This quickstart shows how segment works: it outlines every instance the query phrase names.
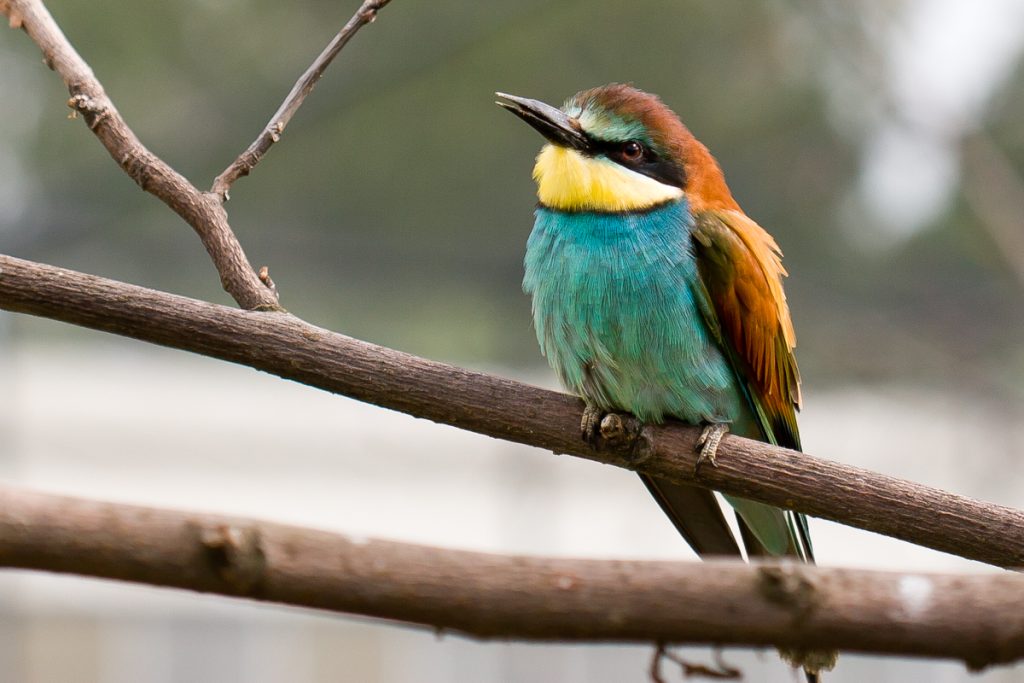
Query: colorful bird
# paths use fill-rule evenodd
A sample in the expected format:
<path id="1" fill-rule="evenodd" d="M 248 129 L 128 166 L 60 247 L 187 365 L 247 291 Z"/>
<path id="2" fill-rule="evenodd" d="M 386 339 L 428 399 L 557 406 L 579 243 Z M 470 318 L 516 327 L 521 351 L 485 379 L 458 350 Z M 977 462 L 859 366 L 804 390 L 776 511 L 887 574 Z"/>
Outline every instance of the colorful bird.
<path id="1" fill-rule="evenodd" d="M 712 459 L 724 431 L 794 449 L 801 448 L 795 414 L 800 406 L 800 379 L 794 355 L 795 336 L 781 280 L 786 275 L 775 240 L 740 209 L 727 187 L 719 164 L 659 98 L 627 85 L 612 84 L 577 93 L 560 110 L 538 101 L 499 93 L 499 104 L 520 117 L 548 139 L 533 168 L 540 201 L 526 251 L 524 289 L 531 295 L 535 330 L 543 352 L 565 387 L 584 398 L 583 436 L 591 438 L 603 412 L 628 411 L 644 422 L 659 423 L 669 417 L 705 427 L 701 457 Z M 701 556 L 742 554 L 711 490 L 678 484 L 641 474 L 641 478 L 680 533 Z M 806 517 L 735 496 L 724 496 L 736 512 L 741 538 L 749 556 L 792 556 L 814 562 Z M 793 657 L 806 667 L 809 681 L 835 661 L 824 653 L 800 653 Z"/>

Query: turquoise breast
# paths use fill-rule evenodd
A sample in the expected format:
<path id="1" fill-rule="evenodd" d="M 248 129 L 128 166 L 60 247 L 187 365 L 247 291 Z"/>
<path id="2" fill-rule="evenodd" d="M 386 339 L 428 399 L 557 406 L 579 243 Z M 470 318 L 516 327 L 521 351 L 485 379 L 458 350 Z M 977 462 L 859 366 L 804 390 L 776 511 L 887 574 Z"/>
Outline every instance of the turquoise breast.
<path id="1" fill-rule="evenodd" d="M 730 422 L 743 414 L 743 402 L 731 367 L 712 336 L 699 306 L 700 281 L 689 233 L 693 220 L 683 199 L 646 212 L 613 214 L 599 213 L 566 213 L 539 207 L 526 251 L 524 289 L 532 298 L 534 324 L 541 348 L 565 387 L 603 410 L 627 410 L 646 422 L 658 422 L 668 415 L 691 423 Z"/>

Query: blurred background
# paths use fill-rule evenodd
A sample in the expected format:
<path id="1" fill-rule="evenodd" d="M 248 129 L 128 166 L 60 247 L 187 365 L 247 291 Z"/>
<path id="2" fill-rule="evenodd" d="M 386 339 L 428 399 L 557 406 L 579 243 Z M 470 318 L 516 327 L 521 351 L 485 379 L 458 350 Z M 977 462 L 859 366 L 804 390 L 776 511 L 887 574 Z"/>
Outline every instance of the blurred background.
<path id="1" fill-rule="evenodd" d="M 482 2 L 397 0 L 349 45 L 257 171 L 236 183 L 228 208 L 234 228 L 255 265 L 268 265 L 289 310 L 315 323 L 405 351 L 553 387 L 554 381 L 536 346 L 519 280 L 535 197 L 530 174 L 539 136 L 492 104 L 495 89 L 559 103 L 578 89 L 623 80 L 660 94 L 718 158 L 744 210 L 773 233 L 785 252 L 805 390 L 804 443 L 809 452 L 1005 504 L 1024 508 L 1024 10 L 1020 0 L 768 0 L 756 3 L 632 0 Z M 492 551 L 602 557 L 693 558 L 634 475 L 468 434 L 291 384 L 247 369 L 26 317 L 0 313 L 0 478 L 30 487 L 124 501 L 235 513 L 403 540 Z M 646 681 L 651 648 L 481 643 L 365 621 L 97 581 L 0 572 L 0 655 L 4 681 L 222 682 L 227 681 Z M 359 4 L 355 1 L 186 0 L 174 3 L 51 0 L 48 6 L 143 142 L 203 188 L 255 137 L 294 81 Z M 228 304 L 199 241 L 177 217 L 125 177 L 79 121 L 67 120 L 66 90 L 20 31 L 0 32 L 0 252 Z M 992 571 L 973 563 L 818 520 L 811 523 L 821 564 L 920 570 Z M 829 681 L 1024 681 L 1024 666 L 970 674 L 960 664 L 847 655 Z M 752 681 L 796 681 L 772 652 L 727 651 L 725 657 Z M 710 661 L 711 651 L 694 647 L 687 658 Z"/>

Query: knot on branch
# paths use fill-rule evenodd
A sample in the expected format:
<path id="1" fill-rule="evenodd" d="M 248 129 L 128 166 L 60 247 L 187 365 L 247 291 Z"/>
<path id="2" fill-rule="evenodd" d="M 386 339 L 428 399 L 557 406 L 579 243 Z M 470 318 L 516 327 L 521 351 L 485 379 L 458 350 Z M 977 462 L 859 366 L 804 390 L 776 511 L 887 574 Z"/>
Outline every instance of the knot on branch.
<path id="1" fill-rule="evenodd" d="M 800 628 L 818 606 L 819 595 L 816 587 L 805 570 L 805 565 L 787 564 L 762 566 L 758 568 L 759 592 L 768 600 L 786 609 L 793 616 L 793 627 Z M 838 652 L 834 650 L 818 650 L 790 647 L 778 647 L 777 650 L 782 658 L 794 667 L 803 667 L 806 671 L 814 673 L 833 669 L 837 663 Z"/>
<path id="2" fill-rule="evenodd" d="M 110 104 L 86 94 L 78 93 L 69 98 L 66 105 L 73 110 L 72 117 L 78 113 L 81 113 L 90 129 L 95 130 L 101 121 L 109 115 L 110 111 Z"/>
<path id="3" fill-rule="evenodd" d="M 366 24 L 372 23 L 376 20 L 378 11 L 381 5 L 380 3 L 372 2 L 364 6 L 359 12 L 359 22 Z"/>
<path id="4" fill-rule="evenodd" d="M 209 563 L 216 574 L 232 588 L 234 592 L 241 594 L 252 594 L 262 582 L 265 574 L 266 562 L 259 531 L 254 528 L 243 528 L 227 524 L 219 524 L 215 526 L 201 528 L 199 532 L 199 540 Z"/>
<path id="5" fill-rule="evenodd" d="M 629 467 L 635 467 L 647 461 L 653 454 L 653 444 L 646 427 L 642 422 L 633 416 L 626 414 L 609 413 L 603 416 L 598 427 L 598 447 L 623 452 Z"/>
<path id="6" fill-rule="evenodd" d="M 801 565 L 787 564 L 766 565 L 758 569 L 759 590 L 767 600 L 787 609 L 797 622 L 803 620 L 815 609 L 816 589 Z"/>
<path id="7" fill-rule="evenodd" d="M 270 275 L 269 271 L 269 267 L 264 265 L 258 270 L 258 278 L 273 294 L 275 298 L 278 297 L 278 291 L 276 285 Z"/>
<path id="8" fill-rule="evenodd" d="M 17 29 L 22 27 L 23 23 L 23 16 L 13 8 L 8 0 L 0 0 L 0 13 L 8 16 L 9 27 L 12 29 Z"/>

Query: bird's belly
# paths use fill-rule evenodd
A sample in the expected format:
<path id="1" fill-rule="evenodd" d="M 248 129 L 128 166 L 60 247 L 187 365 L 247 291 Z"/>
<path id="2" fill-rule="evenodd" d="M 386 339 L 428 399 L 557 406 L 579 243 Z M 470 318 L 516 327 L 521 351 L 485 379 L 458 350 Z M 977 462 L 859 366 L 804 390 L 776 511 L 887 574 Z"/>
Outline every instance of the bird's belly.
<path id="1" fill-rule="evenodd" d="M 601 408 L 626 410 L 646 421 L 660 421 L 668 415 L 693 423 L 733 421 L 738 411 L 738 401 L 731 370 L 718 348 L 709 342 L 697 309 L 683 301 L 652 302 L 647 294 L 632 296 L 619 297 L 614 306 L 589 311 L 583 315 L 573 306 L 542 306 L 537 315 L 547 317 L 546 328 L 558 330 L 542 342 L 545 353 L 565 386 Z M 577 298 L 569 294 L 569 302 Z"/>
<path id="2" fill-rule="evenodd" d="M 535 327 L 542 349 L 564 385 L 601 409 L 630 411 L 643 420 L 657 422 L 669 416 L 693 423 L 734 421 L 741 413 L 742 399 L 731 367 L 712 337 L 694 296 L 696 266 L 685 262 L 686 253 L 675 259 L 653 257 L 630 244 L 586 245 L 563 239 L 531 239 L 527 257 L 526 290 L 532 294 Z"/>

